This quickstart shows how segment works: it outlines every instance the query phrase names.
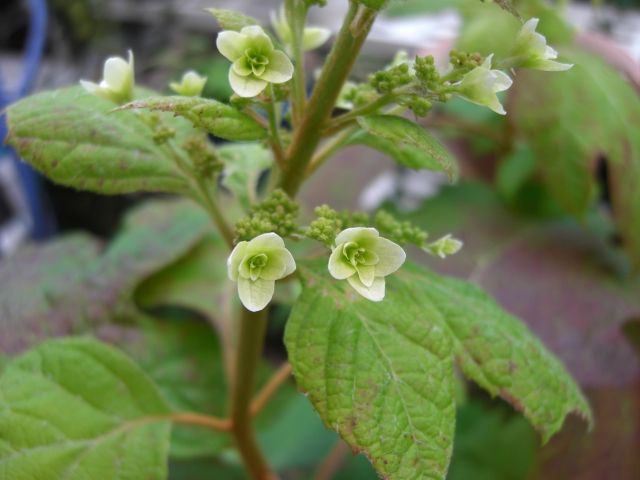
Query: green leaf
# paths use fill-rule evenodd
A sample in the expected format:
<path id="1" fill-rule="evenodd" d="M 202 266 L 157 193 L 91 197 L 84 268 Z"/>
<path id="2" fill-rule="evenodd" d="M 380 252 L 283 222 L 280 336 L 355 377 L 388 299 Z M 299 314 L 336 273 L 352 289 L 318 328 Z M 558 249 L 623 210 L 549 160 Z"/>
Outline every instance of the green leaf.
<path id="1" fill-rule="evenodd" d="M 222 184 L 232 192 L 246 210 L 256 200 L 256 192 L 260 175 L 263 172 L 271 166 L 273 162 L 271 151 L 259 144 L 253 143 L 249 144 L 225 145 L 219 149 L 219 153 L 225 164 L 224 174 Z"/>
<path id="2" fill-rule="evenodd" d="M 0 352 L 15 354 L 51 336 L 67 335 L 99 328 L 115 319 L 125 322 L 135 320 L 141 314 L 131 300 L 133 292 L 142 280 L 180 258 L 200 242 L 211 228 L 209 219 L 201 209 L 187 201 L 162 200 L 149 202 L 138 207 L 126 215 L 125 226 L 106 249 L 94 238 L 79 234 L 59 238 L 47 244 L 27 246 L 0 263 Z"/>
<path id="3" fill-rule="evenodd" d="M 373 115 L 358 118 L 359 123 L 366 133 L 357 133 L 352 139 L 352 143 L 361 143 L 382 151 L 404 166 L 415 169 L 427 169 L 445 172 L 451 181 L 456 181 L 458 174 L 457 163 L 449 151 L 444 146 L 422 127 L 402 117 L 391 115 Z"/>
<path id="4" fill-rule="evenodd" d="M 558 361 L 521 322 L 504 312 L 485 294 L 471 284 L 439 276 L 422 268 L 407 264 L 397 273 L 387 277 L 387 292 L 384 302 L 374 303 L 357 297 L 345 283 L 330 279 L 324 260 L 310 264 L 298 263 L 304 282 L 303 292 L 295 306 L 287 325 L 285 341 L 299 387 L 306 393 L 327 426 L 337 431 L 353 449 L 365 452 L 381 475 L 391 479 L 418 478 L 444 478 L 451 453 L 455 415 L 453 360 L 457 360 L 462 372 L 492 394 L 501 396 L 524 414 L 546 439 L 559 430 L 567 414 L 573 411 L 590 420 L 589 407 L 577 386 Z"/>
<path id="5" fill-rule="evenodd" d="M 7 109 L 8 134 L 6 140 L 28 163 L 55 182 L 79 189 L 109 194 L 149 191 L 184 193 L 188 192 L 188 185 L 175 165 L 168 150 L 154 143 L 151 130 L 136 113 L 123 111 L 113 113 L 114 103 L 86 92 L 80 87 L 70 87 L 65 89 L 43 92 L 19 101 Z M 164 120 L 175 126 L 176 120 L 169 117 Z M 176 129 L 183 130 L 184 124 L 178 124 Z"/>
<path id="6" fill-rule="evenodd" d="M 538 169 L 550 191 L 559 205 L 571 214 L 582 217 L 592 205 L 598 191 L 596 176 L 598 161 L 603 158 L 608 166 L 613 215 L 627 251 L 638 269 L 640 266 L 640 155 L 640 136 L 637 131 L 640 120 L 640 98 L 631 86 L 615 71 L 598 58 L 577 50 L 568 50 L 564 57 L 575 64 L 572 69 L 561 74 L 546 74 L 539 72 L 523 72 L 516 85 L 512 100 L 512 114 L 518 130 L 530 143 L 538 158 Z"/>
<path id="7" fill-rule="evenodd" d="M 151 381 L 132 361 L 115 349 L 90 339 L 66 339 L 47 342 L 16 359 L 7 366 L 0 379 L 0 478 L 16 480 L 31 480 L 39 478 L 64 478 L 69 480 L 93 478 L 107 478 L 121 480 L 161 480 L 167 478 L 167 456 L 169 444 L 170 424 L 162 419 L 170 410 Z"/>
<path id="8" fill-rule="evenodd" d="M 184 319 L 180 320 L 174 319 L 168 320 L 149 319 L 139 322 L 140 326 L 131 331 L 129 338 L 121 342 L 123 349 L 133 357 L 154 382 L 173 411 L 199 412 L 221 417 L 226 414 L 227 389 L 225 383 L 225 372 L 222 360 L 220 343 L 210 325 L 205 322 Z M 184 459 L 213 456 L 229 446 L 231 438 L 226 434 L 209 429 L 177 424 L 172 427 L 170 455 L 172 459 Z"/>
<path id="9" fill-rule="evenodd" d="M 200 128 L 220 138 L 233 141 L 244 141 L 259 140 L 266 137 L 266 130 L 255 120 L 246 114 L 229 105 L 214 100 L 197 97 L 167 96 L 169 97 L 160 96 L 132 102 L 123 106 L 118 110 L 143 109 L 152 111 L 169 112 L 189 120 L 196 128 Z"/>
<path id="10" fill-rule="evenodd" d="M 258 25 L 261 23 L 254 18 L 239 12 L 231 10 L 215 8 L 205 9 L 213 15 L 223 30 L 231 30 L 238 31 L 247 26 Z"/>

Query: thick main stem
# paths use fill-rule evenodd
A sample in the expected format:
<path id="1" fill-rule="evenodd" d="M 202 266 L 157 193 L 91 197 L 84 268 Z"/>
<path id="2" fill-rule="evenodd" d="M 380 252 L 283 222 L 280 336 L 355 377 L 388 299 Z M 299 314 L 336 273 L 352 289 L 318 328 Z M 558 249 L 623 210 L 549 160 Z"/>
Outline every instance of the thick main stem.
<path id="1" fill-rule="evenodd" d="M 235 355 L 236 359 L 235 369 L 230 392 L 230 417 L 232 421 L 231 432 L 235 440 L 237 448 L 253 478 L 257 480 L 273 480 L 277 479 L 276 475 L 271 471 L 258 446 L 252 423 L 251 403 L 256 383 L 256 374 L 262 353 L 267 321 L 267 309 L 257 312 L 251 312 L 243 308 Z"/>
<path id="2" fill-rule="evenodd" d="M 322 136 L 322 129 L 333 109 L 341 89 L 351 70 L 361 48 L 375 19 L 376 12 L 355 2 L 351 2 L 349 11 L 315 87 L 312 95 L 305 109 L 305 114 L 296 130 L 287 154 L 287 168 L 282 178 L 281 186 L 291 197 L 295 196 L 305 176 L 305 172 Z"/>

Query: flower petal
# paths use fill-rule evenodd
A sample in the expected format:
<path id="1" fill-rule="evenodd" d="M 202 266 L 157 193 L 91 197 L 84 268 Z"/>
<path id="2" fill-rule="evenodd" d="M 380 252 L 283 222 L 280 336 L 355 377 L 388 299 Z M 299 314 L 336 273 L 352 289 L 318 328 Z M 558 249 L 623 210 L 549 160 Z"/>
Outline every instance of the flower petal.
<path id="1" fill-rule="evenodd" d="M 494 80 L 493 91 L 496 92 L 500 92 L 506 90 L 511 86 L 513 82 L 511 78 L 505 73 L 499 70 L 491 70 L 494 76 Z"/>
<path id="2" fill-rule="evenodd" d="M 296 268 L 295 261 L 290 252 L 286 248 L 276 249 L 268 251 L 269 260 L 267 264 L 263 269 L 259 277 L 268 280 L 278 280 L 287 276 L 293 272 Z"/>
<path id="3" fill-rule="evenodd" d="M 275 282 L 273 281 L 260 278 L 254 281 L 240 277 L 238 280 L 238 291 L 239 297 L 243 305 L 249 310 L 253 312 L 259 311 L 265 308 L 271 300 L 273 296 L 275 288 Z"/>
<path id="4" fill-rule="evenodd" d="M 240 33 L 249 39 L 247 45 L 251 48 L 265 55 L 270 54 L 273 50 L 273 44 L 270 38 L 259 25 L 252 25 L 242 28 Z"/>
<path id="5" fill-rule="evenodd" d="M 372 239 L 379 236 L 379 232 L 375 228 L 363 227 L 351 227 L 353 228 L 348 228 L 342 231 L 337 235 L 335 240 L 335 244 L 338 245 L 348 242 L 357 242 L 364 239 Z"/>
<path id="6" fill-rule="evenodd" d="M 230 67 L 229 74 L 229 82 L 234 92 L 239 96 L 247 98 L 254 97 L 260 94 L 267 86 L 267 82 L 252 76 L 243 77 L 239 75 Z"/>
<path id="7" fill-rule="evenodd" d="M 294 67 L 287 55 L 283 52 L 279 50 L 274 50 L 271 55 L 268 66 L 264 72 L 260 77 L 262 79 L 272 83 L 282 83 L 291 79 L 293 75 Z"/>
<path id="8" fill-rule="evenodd" d="M 384 277 L 375 277 L 371 287 L 367 287 L 362 283 L 357 275 L 353 275 L 347 279 L 348 283 L 361 295 L 369 300 L 376 302 L 383 300 L 385 295 L 385 281 Z"/>
<path id="9" fill-rule="evenodd" d="M 269 232 L 260 235 L 254 238 L 250 242 L 250 246 L 253 252 L 258 253 L 258 250 L 277 249 L 285 249 L 285 244 L 282 238 L 277 234 L 273 232 Z"/>
<path id="10" fill-rule="evenodd" d="M 328 29 L 319 27 L 308 27 L 304 29 L 302 42 L 303 50 L 307 51 L 312 50 L 319 47 L 325 43 L 329 38 L 332 32 Z"/>
<path id="11" fill-rule="evenodd" d="M 244 77 L 251 75 L 253 72 L 250 65 L 246 58 L 244 56 L 233 62 L 231 67 L 237 75 Z"/>
<path id="12" fill-rule="evenodd" d="M 95 94 L 100 88 L 98 84 L 94 82 L 84 80 L 80 80 L 80 85 L 89 93 Z"/>
<path id="13" fill-rule="evenodd" d="M 248 243 L 249 242 L 243 241 L 238 243 L 232 251 L 227 260 L 227 270 L 228 276 L 230 280 L 235 281 L 238 279 L 238 274 L 240 265 L 246 254 Z"/>
<path id="14" fill-rule="evenodd" d="M 344 244 L 340 244 L 331 253 L 328 264 L 328 269 L 333 278 L 340 280 L 346 279 L 357 273 L 355 268 L 351 264 L 347 262 L 343 255 Z"/>
<path id="15" fill-rule="evenodd" d="M 386 276 L 398 270 L 406 260 L 406 254 L 403 248 L 391 241 L 385 238 L 380 237 L 376 239 L 376 245 L 374 249 L 379 258 L 379 262 L 375 266 L 376 276 Z"/>
<path id="16" fill-rule="evenodd" d="M 374 266 L 358 265 L 356 268 L 360 281 L 368 288 L 372 286 L 375 276 L 376 272 L 376 268 Z"/>
<path id="17" fill-rule="evenodd" d="M 241 33 L 234 31 L 223 31 L 218 34 L 216 41 L 216 46 L 222 55 L 232 62 L 243 56 L 246 49 L 247 41 L 247 37 Z"/>
<path id="18" fill-rule="evenodd" d="M 117 91 L 122 90 L 130 81 L 132 75 L 130 65 L 123 59 L 119 57 L 110 57 L 105 61 L 103 75 L 103 79 L 110 88 Z"/>

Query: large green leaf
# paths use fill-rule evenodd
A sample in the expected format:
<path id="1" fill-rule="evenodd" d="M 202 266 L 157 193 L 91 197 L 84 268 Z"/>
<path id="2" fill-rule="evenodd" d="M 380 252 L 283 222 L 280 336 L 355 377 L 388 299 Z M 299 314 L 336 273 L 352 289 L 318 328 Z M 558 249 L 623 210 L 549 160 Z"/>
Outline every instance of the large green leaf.
<path id="1" fill-rule="evenodd" d="M 43 92 L 20 101 L 7 109 L 8 134 L 6 140 L 27 162 L 55 182 L 75 188 L 108 194 L 148 191 L 183 193 L 187 192 L 187 183 L 175 165 L 169 150 L 155 143 L 149 126 L 136 113 L 124 111 L 113 112 L 115 105 L 109 101 L 88 93 L 79 86 L 58 90 Z M 184 134 L 184 121 L 167 115 L 162 119 Z"/>
<path id="2" fill-rule="evenodd" d="M 15 354 L 49 337 L 89 331 L 116 320 L 131 321 L 139 317 L 140 313 L 131 300 L 133 291 L 142 280 L 180 258 L 198 244 L 210 229 L 210 223 L 205 213 L 187 201 L 162 200 L 147 203 L 130 212 L 121 231 L 106 248 L 89 236 L 77 234 L 60 238 L 41 246 L 28 246 L 0 263 L 0 352 Z"/>
<path id="3" fill-rule="evenodd" d="M 607 162 L 614 217 L 626 248 L 637 267 L 640 268 L 640 159 L 640 136 L 637 129 L 640 124 L 640 97 L 622 77 L 597 57 L 577 50 L 568 50 L 565 57 L 576 65 L 570 71 L 559 74 L 528 72 L 519 76 L 515 92 L 509 102 L 517 130 L 529 141 L 538 158 L 538 167 L 552 195 L 565 210 L 577 216 L 583 216 L 593 202 L 598 189 L 597 180 L 598 162 L 603 160 Z"/>
<path id="4" fill-rule="evenodd" d="M 161 480 L 167 477 L 167 456 L 169 445 L 170 424 L 161 418 L 169 412 L 169 408 L 147 376 L 125 356 L 113 348 L 89 339 L 66 339 L 48 342 L 14 360 L 6 367 L 0 379 L 0 478 L 15 480 L 51 479 L 56 478 L 72 480 L 107 478 L 118 480 Z"/>
<path id="5" fill-rule="evenodd" d="M 386 299 L 378 304 L 358 297 L 345 283 L 330 278 L 324 261 L 298 265 L 305 286 L 287 324 L 285 340 L 299 387 L 305 391 L 327 425 L 337 431 L 354 449 L 364 451 L 380 474 L 391 479 L 418 478 L 444 478 L 451 453 L 455 413 L 453 367 L 454 358 L 464 374 L 492 394 L 501 396 L 524 414 L 546 439 L 559 430 L 567 414 L 575 412 L 590 420 L 590 410 L 582 394 L 564 368 L 521 322 L 504 312 L 485 294 L 471 284 L 439 276 L 420 267 L 407 265 L 398 273 L 388 277 Z"/>
<path id="6" fill-rule="evenodd" d="M 246 114 L 229 105 L 210 99 L 206 99 L 199 97 L 192 97 L 174 96 L 164 97 L 160 96 L 132 102 L 120 108 L 120 110 L 137 109 L 144 109 L 152 111 L 169 112 L 187 119 L 197 128 L 201 128 L 216 136 L 227 140 L 238 141 L 245 141 L 258 140 L 266 137 L 266 130 L 255 120 Z"/>
<path id="7" fill-rule="evenodd" d="M 355 134 L 349 142 L 353 144 L 363 144 L 381 151 L 391 157 L 402 165 L 415 169 L 427 169 L 445 172 L 453 182 L 458 176 L 458 168 L 455 160 L 449 151 L 436 139 L 422 127 L 402 117 L 391 115 L 373 115 L 357 118 L 364 131 Z"/>

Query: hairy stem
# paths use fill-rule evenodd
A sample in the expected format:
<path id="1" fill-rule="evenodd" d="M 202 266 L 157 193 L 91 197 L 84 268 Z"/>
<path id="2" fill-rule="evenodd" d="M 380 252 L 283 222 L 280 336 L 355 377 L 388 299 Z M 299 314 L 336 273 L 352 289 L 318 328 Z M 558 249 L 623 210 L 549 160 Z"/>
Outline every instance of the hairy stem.
<path id="1" fill-rule="evenodd" d="M 292 85 L 292 109 L 291 109 L 293 125 L 297 126 L 304 113 L 306 101 L 306 91 L 305 68 L 303 50 L 303 34 L 307 11 L 307 6 L 294 0 L 286 0 L 285 4 L 286 12 L 286 19 L 292 32 L 292 49 L 294 68 L 294 75 Z"/>
<path id="2" fill-rule="evenodd" d="M 255 387 L 257 369 L 261 358 L 267 322 L 267 309 L 257 312 L 251 312 L 243 308 L 235 355 L 236 355 L 235 369 L 230 392 L 230 415 L 232 424 L 231 432 L 235 440 L 236 445 L 245 465 L 255 480 L 273 480 L 277 478 L 271 471 L 258 446 L 252 423 L 251 402 Z"/>
<path id="3" fill-rule="evenodd" d="M 271 100 L 267 106 L 268 116 L 269 120 L 270 142 L 274 155 L 276 161 L 279 167 L 283 168 L 285 159 L 284 156 L 284 150 L 279 131 L 279 120 L 277 110 L 278 105 L 273 88 L 273 84 L 269 84 L 268 88 Z"/>
<path id="4" fill-rule="evenodd" d="M 201 203 L 208 213 L 227 244 L 229 248 L 233 248 L 234 242 L 234 234 L 233 230 L 226 220 L 216 201 L 215 197 L 206 183 L 201 179 L 196 179 L 196 183 L 200 192 Z"/>
<path id="5" fill-rule="evenodd" d="M 352 126 L 347 128 L 331 139 L 328 140 L 317 152 L 312 158 L 305 173 L 305 177 L 309 177 L 328 159 L 335 153 L 346 145 L 352 135 L 358 130 L 358 126 Z"/>
<path id="6" fill-rule="evenodd" d="M 287 167 L 282 178 L 281 186 L 291 197 L 295 196 L 305 177 L 305 172 L 322 135 L 322 130 L 333 109 L 341 89 L 349 74 L 372 25 L 377 12 L 352 1 L 349 10 L 309 101 L 306 106 L 304 115 L 294 133 L 294 137 L 287 153 Z"/>

